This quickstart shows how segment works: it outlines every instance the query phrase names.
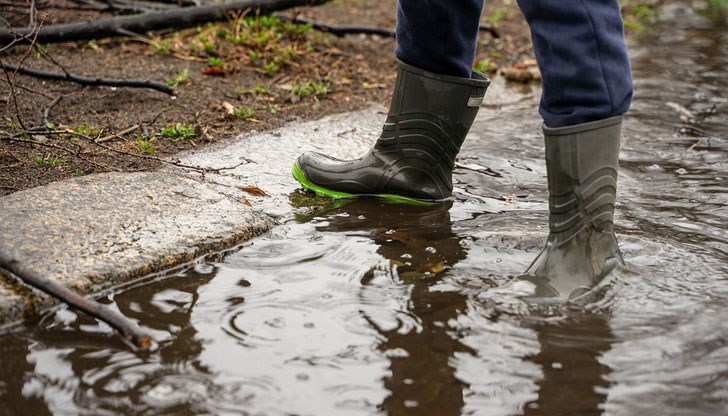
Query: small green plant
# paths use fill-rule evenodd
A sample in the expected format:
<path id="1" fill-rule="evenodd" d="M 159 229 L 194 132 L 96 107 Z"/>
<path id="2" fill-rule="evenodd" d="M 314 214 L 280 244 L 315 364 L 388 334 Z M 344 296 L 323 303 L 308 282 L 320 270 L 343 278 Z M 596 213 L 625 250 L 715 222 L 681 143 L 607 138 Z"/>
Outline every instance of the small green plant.
<path id="1" fill-rule="evenodd" d="M 296 96 L 303 98 L 310 96 L 318 97 L 329 93 L 328 87 L 325 82 L 320 82 L 308 80 L 308 81 L 298 84 L 293 84 L 291 88 L 291 93 Z"/>
<path id="2" fill-rule="evenodd" d="M 642 32 L 653 25 L 656 22 L 658 13 L 656 6 L 648 4 L 631 4 L 628 2 L 624 6 L 622 11 L 625 30 L 633 32 Z"/>
<path id="3" fill-rule="evenodd" d="M 260 83 L 256 83 L 254 87 L 251 89 L 251 93 L 255 95 L 270 94 L 271 90 L 269 85 L 262 84 Z"/>
<path id="4" fill-rule="evenodd" d="M 272 75 L 277 72 L 280 68 L 279 67 L 275 62 L 273 62 L 266 64 L 263 68 L 263 72 L 267 75 Z"/>
<path id="5" fill-rule="evenodd" d="M 274 115 L 279 113 L 280 111 L 280 107 L 270 102 L 266 105 L 269 112 L 269 113 Z"/>
<path id="6" fill-rule="evenodd" d="M 251 61 L 251 62 L 255 62 L 261 60 L 262 56 L 260 53 L 252 50 L 250 50 L 249 52 L 248 50 L 248 55 Z"/>
<path id="7" fill-rule="evenodd" d="M 205 53 L 209 55 L 213 55 L 215 54 L 216 46 L 214 42 L 209 40 L 203 36 L 201 36 L 197 38 L 197 42 L 202 46 L 202 49 Z"/>
<path id="8" fill-rule="evenodd" d="M 64 160 L 54 155 L 50 155 L 46 156 L 35 155 L 33 158 L 33 162 L 41 166 L 46 165 L 58 165 L 66 162 Z"/>
<path id="9" fill-rule="evenodd" d="M 240 94 L 248 94 L 256 96 L 271 94 L 271 90 L 270 86 L 260 83 L 256 83 L 252 88 L 246 88 L 240 87 L 236 89 L 236 92 Z"/>
<path id="10" fill-rule="evenodd" d="M 155 153 L 156 149 L 151 143 L 149 139 L 141 135 L 137 135 L 136 138 L 137 149 L 141 152 L 146 154 L 150 154 Z"/>
<path id="11" fill-rule="evenodd" d="M 223 67 L 224 63 L 225 63 L 224 59 L 217 57 L 210 57 L 208 60 L 208 62 L 209 66 L 214 67 Z"/>
<path id="12" fill-rule="evenodd" d="M 245 106 L 243 107 L 239 107 L 234 110 L 234 115 L 239 118 L 244 119 L 249 119 L 253 117 L 254 113 L 253 109 L 249 107 Z"/>
<path id="13" fill-rule="evenodd" d="M 154 50 L 158 53 L 162 55 L 166 55 L 170 53 L 171 49 L 171 41 L 167 39 L 159 41 L 151 41 L 150 45 L 151 45 Z"/>
<path id="14" fill-rule="evenodd" d="M 485 73 L 489 72 L 490 69 L 492 64 L 490 60 L 486 58 L 479 61 L 474 65 L 474 69 L 481 72 Z"/>
<path id="15" fill-rule="evenodd" d="M 16 129 L 22 127 L 20 123 L 19 122 L 6 117 L 6 119 L 5 117 L 7 127 Z"/>
<path id="16" fill-rule="evenodd" d="M 294 58 L 296 54 L 296 49 L 289 45 L 279 51 L 279 56 L 281 60 L 285 61 L 289 61 Z"/>
<path id="17" fill-rule="evenodd" d="M 289 33 L 295 36 L 302 37 L 312 32 L 313 30 L 313 24 L 308 23 L 306 24 L 297 24 L 290 22 L 284 22 L 284 29 Z"/>
<path id="18" fill-rule="evenodd" d="M 82 135 L 95 138 L 101 134 L 101 130 L 85 124 L 81 123 L 73 127 L 73 132 Z"/>
<path id="19" fill-rule="evenodd" d="M 91 49 L 94 50 L 98 50 L 99 47 L 96 40 L 94 39 L 92 39 L 87 42 L 87 46 Z"/>
<path id="20" fill-rule="evenodd" d="M 708 0 L 709 9 L 710 13 L 715 14 L 725 14 L 728 10 L 728 0 Z"/>
<path id="21" fill-rule="evenodd" d="M 165 83 L 171 87 L 176 87 L 182 84 L 188 84 L 190 76 L 189 73 L 189 69 L 185 68 L 176 74 L 170 79 L 166 80 Z"/>
<path id="22" fill-rule="evenodd" d="M 197 135 L 195 128 L 192 126 L 181 123 L 177 123 L 173 125 L 169 125 L 160 130 L 160 135 L 164 137 L 170 138 L 175 142 L 193 138 Z"/>
<path id="23" fill-rule="evenodd" d="M 492 25 L 497 23 L 505 19 L 509 19 L 513 17 L 513 11 L 507 8 L 502 7 L 497 9 L 485 19 L 487 22 Z"/>
<path id="24" fill-rule="evenodd" d="M 35 56 L 36 58 L 40 58 L 43 56 L 47 55 L 47 49 L 44 47 L 39 45 L 35 45 L 36 51 Z"/>

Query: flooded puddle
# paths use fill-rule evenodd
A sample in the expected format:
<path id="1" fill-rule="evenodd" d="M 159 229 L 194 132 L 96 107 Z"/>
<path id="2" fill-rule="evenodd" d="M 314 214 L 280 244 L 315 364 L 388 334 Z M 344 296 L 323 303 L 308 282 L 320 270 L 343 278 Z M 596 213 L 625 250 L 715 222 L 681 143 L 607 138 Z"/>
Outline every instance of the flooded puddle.
<path id="1" fill-rule="evenodd" d="M 667 11 L 675 16 L 632 47 L 636 92 L 634 107 L 625 121 L 616 221 L 618 238 L 631 270 L 595 304 L 563 310 L 533 310 L 503 289 L 513 276 L 525 270 L 542 246 L 547 230 L 546 186 L 536 105 L 539 91 L 514 91 L 497 84 L 459 158 L 454 202 L 430 207 L 391 206 L 368 198 L 304 215 L 284 209 L 282 225 L 236 249 L 199 263 L 166 280 L 148 283 L 108 297 L 107 301 L 153 330 L 157 345 L 150 353 L 135 353 L 124 347 L 106 326 L 64 308 L 45 318 L 39 328 L 0 337 L 0 414 L 112 415 L 131 414 L 369 415 L 374 414 L 480 415 L 635 414 L 715 415 L 728 413 L 728 97 L 728 33 L 725 22 L 696 15 L 676 4 Z"/>

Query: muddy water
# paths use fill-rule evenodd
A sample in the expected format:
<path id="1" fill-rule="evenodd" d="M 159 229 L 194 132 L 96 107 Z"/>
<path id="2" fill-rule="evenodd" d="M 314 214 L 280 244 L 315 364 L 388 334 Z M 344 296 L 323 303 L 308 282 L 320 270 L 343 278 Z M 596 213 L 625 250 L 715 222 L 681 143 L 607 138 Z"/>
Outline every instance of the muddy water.
<path id="1" fill-rule="evenodd" d="M 171 279 L 149 283 L 109 297 L 107 301 L 151 328 L 157 343 L 152 352 L 137 354 L 122 346 L 108 328 L 64 308 L 45 318 L 40 328 L 0 337 L 0 414 L 130 414 L 370 415 L 375 414 L 449 415 L 468 414 L 501 415 L 611 414 L 618 415 L 715 415 L 728 413 L 728 95 L 728 35 L 725 20 L 707 18 L 675 5 L 666 11 L 666 21 L 632 48 L 637 91 L 633 108 L 625 122 L 617 219 L 618 237 L 631 270 L 595 304 L 566 309 L 537 309 L 520 302 L 508 284 L 512 276 L 524 270 L 540 248 L 546 234 L 545 176 L 536 110 L 538 90 L 507 88 L 497 81 L 458 163 L 455 201 L 432 207 L 391 206 L 365 199 L 307 214 L 294 214 L 284 200 L 272 198 L 283 225 L 235 250 L 197 263 Z M 290 180 L 273 179 L 261 187 L 292 191 Z"/>

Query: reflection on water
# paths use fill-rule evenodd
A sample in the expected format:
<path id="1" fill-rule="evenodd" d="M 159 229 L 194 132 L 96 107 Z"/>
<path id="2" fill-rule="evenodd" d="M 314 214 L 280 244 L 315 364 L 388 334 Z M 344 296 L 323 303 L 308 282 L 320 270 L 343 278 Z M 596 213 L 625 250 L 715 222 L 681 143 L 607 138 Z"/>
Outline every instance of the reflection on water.
<path id="1" fill-rule="evenodd" d="M 319 231 L 346 233 L 368 230 L 369 236 L 378 246 L 377 251 L 390 265 L 382 270 L 372 270 L 363 275 L 361 294 L 363 300 L 383 295 L 377 293 L 394 283 L 408 286 L 408 293 L 399 309 L 388 311 L 408 318 L 384 317 L 380 309 L 370 315 L 364 310 L 364 316 L 379 335 L 378 350 L 389 359 L 389 373 L 383 377 L 383 386 L 389 393 L 378 408 L 392 415 L 409 414 L 418 408 L 431 414 L 458 415 L 463 405 L 463 391 L 466 385 L 455 376 L 455 367 L 451 362 L 457 352 L 471 352 L 458 339 L 449 323 L 467 308 L 467 297 L 455 291 L 442 291 L 435 288 L 444 272 L 466 257 L 465 249 L 453 232 L 449 213 L 450 203 L 432 207 L 405 207 L 387 206 L 363 198 L 329 214 L 332 219 L 326 226 L 319 227 Z"/>
<path id="2" fill-rule="evenodd" d="M 365 199 L 288 221 L 229 254 L 194 265 L 171 279 L 142 285 L 106 299 L 113 306 L 152 329 L 157 344 L 151 353 L 131 353 L 106 326 L 62 308 L 36 329 L 0 337 L 0 415 L 236 414 L 267 415 L 317 414 L 498 415 L 612 414 L 711 415 L 728 414 L 728 159 L 726 155 L 728 35 L 723 21 L 712 20 L 675 5 L 666 10 L 675 17 L 632 49 L 637 90 L 634 108 L 625 122 L 617 216 L 618 238 L 632 269 L 596 303 L 579 308 L 534 309 L 516 299 L 508 284 L 539 251 L 546 235 L 545 173 L 535 108 L 537 97 L 527 95 L 484 109 L 455 171 L 456 201 L 447 204 L 424 207 L 393 206 Z M 523 123 L 524 113 L 530 112 L 533 123 Z"/>

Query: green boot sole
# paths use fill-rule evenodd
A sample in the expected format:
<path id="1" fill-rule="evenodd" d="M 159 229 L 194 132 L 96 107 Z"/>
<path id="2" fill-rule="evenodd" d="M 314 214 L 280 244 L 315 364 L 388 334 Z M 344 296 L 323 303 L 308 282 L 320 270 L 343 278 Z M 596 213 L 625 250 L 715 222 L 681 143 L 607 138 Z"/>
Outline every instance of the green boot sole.
<path id="1" fill-rule="evenodd" d="M 353 199 L 362 196 L 373 196 L 384 200 L 385 202 L 393 204 L 401 204 L 417 206 L 426 206 L 435 205 L 437 201 L 431 201 L 423 200 L 402 196 L 390 194 L 355 194 L 332 190 L 314 184 L 307 179 L 302 169 L 298 166 L 298 162 L 294 162 L 292 169 L 292 176 L 306 189 L 320 196 L 336 199 Z"/>

